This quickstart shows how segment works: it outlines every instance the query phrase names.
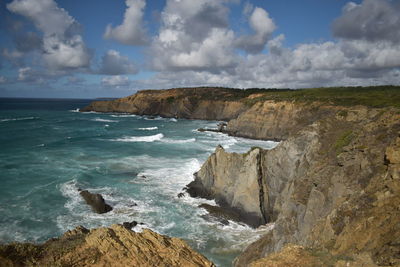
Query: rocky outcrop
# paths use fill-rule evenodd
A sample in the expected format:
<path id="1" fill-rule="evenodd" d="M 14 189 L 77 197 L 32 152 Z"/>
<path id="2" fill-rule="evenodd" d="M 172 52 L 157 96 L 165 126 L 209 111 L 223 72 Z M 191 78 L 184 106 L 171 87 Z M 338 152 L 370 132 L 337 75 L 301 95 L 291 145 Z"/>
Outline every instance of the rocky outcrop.
<path id="1" fill-rule="evenodd" d="M 99 228 L 90 230 L 80 227 L 66 233 L 59 238 L 50 240 L 43 244 L 39 245 L 24 243 L 16 243 L 0 246 L 0 266 L 122 266 L 211 266 L 215 266 L 212 262 L 192 249 L 183 241 L 177 238 L 172 238 L 158 234 L 148 229 L 143 230 L 143 232 L 139 233 L 132 232 L 121 225 L 113 225 L 109 228 Z"/>
<path id="2" fill-rule="evenodd" d="M 245 155 L 234 153 L 228 153 L 219 145 L 214 152 L 207 160 L 199 171 L 194 175 L 196 179 L 187 186 L 187 192 L 193 197 L 199 197 L 211 199 L 215 199 L 218 204 L 227 209 L 231 209 L 237 212 L 240 220 L 245 222 L 252 226 L 256 227 L 267 222 L 264 210 L 266 204 L 263 198 L 263 186 L 260 187 L 260 180 L 262 176 L 260 172 L 260 165 L 261 149 L 255 148 Z"/>
<path id="3" fill-rule="evenodd" d="M 240 101 L 241 97 L 236 97 L 237 92 L 234 90 L 228 90 L 213 88 L 179 88 L 181 89 L 157 90 L 143 90 L 131 96 L 115 100 L 107 101 L 94 101 L 88 106 L 80 110 L 83 112 L 91 111 L 104 112 L 117 112 L 130 113 L 140 115 L 156 115 L 166 117 L 212 120 L 229 120 L 236 117 L 249 107 L 244 102 Z"/>
<path id="4" fill-rule="evenodd" d="M 287 133 L 289 137 L 275 148 L 269 151 L 254 149 L 245 154 L 228 153 L 219 146 L 195 176 L 195 180 L 189 186 L 194 196 L 198 196 L 216 199 L 218 203 L 237 209 L 240 214 L 250 213 L 260 219 L 259 223 L 268 222 L 274 223 L 274 229 L 268 234 L 249 246 L 235 261 L 235 266 L 247 266 L 280 251 L 285 245 L 290 243 L 302 246 L 306 251 L 311 250 L 330 254 L 335 260 L 332 266 L 343 266 L 339 258 L 348 258 L 383 266 L 400 264 L 399 248 L 400 234 L 400 190 L 399 148 L 400 114 L 396 109 L 379 110 L 362 107 L 333 109 L 300 130 Z M 299 266 L 290 264 L 277 266 Z M 317 257 L 316 262 L 323 260 Z"/>
<path id="5" fill-rule="evenodd" d="M 93 211 L 100 214 L 105 213 L 106 213 L 112 210 L 112 207 L 106 203 L 101 194 L 93 194 L 86 190 L 82 190 L 84 191 L 80 191 L 80 194 L 88 205 L 90 205 Z"/>

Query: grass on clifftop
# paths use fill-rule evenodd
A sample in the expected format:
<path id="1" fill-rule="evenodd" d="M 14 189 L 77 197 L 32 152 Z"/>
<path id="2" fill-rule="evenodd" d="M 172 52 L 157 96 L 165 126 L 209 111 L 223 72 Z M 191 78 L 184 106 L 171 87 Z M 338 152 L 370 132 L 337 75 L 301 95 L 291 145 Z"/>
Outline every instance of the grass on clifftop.
<path id="1" fill-rule="evenodd" d="M 306 89 L 290 90 L 286 89 L 282 90 L 275 90 L 271 91 L 269 90 L 259 91 L 261 95 L 253 99 L 244 100 L 251 105 L 260 101 L 270 100 L 281 101 L 312 102 L 323 102 L 335 105 L 347 106 L 362 105 L 372 107 L 395 107 L 400 108 L 400 86 L 373 86 L 369 87 L 341 87 L 319 88 Z"/>

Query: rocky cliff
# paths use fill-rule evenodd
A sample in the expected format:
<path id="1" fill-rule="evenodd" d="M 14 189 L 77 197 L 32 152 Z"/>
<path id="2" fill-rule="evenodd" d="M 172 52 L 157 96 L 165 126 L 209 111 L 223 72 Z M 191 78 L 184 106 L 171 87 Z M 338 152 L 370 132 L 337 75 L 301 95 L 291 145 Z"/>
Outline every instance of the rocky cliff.
<path id="1" fill-rule="evenodd" d="M 80 111 L 117 112 L 131 113 L 141 115 L 157 115 L 165 117 L 170 117 L 194 119 L 215 120 L 229 120 L 236 117 L 241 113 L 248 108 L 243 101 L 238 101 L 242 98 L 236 91 L 212 88 L 179 88 L 181 89 L 158 90 L 143 90 L 131 96 L 115 100 L 107 101 L 95 101 Z"/>
<path id="2" fill-rule="evenodd" d="M 296 120 L 301 116 L 288 112 L 286 117 L 294 118 L 291 129 L 280 137 L 289 137 L 274 149 L 269 151 L 254 149 L 244 155 L 226 153 L 220 146 L 195 176 L 195 181 L 188 187 L 200 196 L 211 197 L 224 204 L 238 209 L 243 214 L 249 213 L 257 215 L 260 222 L 274 223 L 274 229 L 267 235 L 249 246 L 235 261 L 235 266 L 301 266 L 294 263 L 299 258 L 293 258 L 292 264 L 282 265 L 261 265 L 269 261 L 274 253 L 285 262 L 290 259 L 284 256 L 291 247 L 281 251 L 287 243 L 302 246 L 299 253 L 311 253 L 314 266 L 341 266 L 346 263 L 350 266 L 393 266 L 400 263 L 400 179 L 399 157 L 400 149 L 400 112 L 395 109 L 372 109 L 360 106 L 348 108 L 340 107 L 319 106 L 323 113 L 313 119 L 306 114 L 305 124 L 310 123 L 296 132 Z M 263 110 L 268 114 L 268 107 L 272 103 L 264 103 L 253 107 L 257 112 L 251 114 L 249 110 L 237 118 L 232 125 L 241 127 L 240 120 L 259 120 Z M 266 120 L 267 127 L 260 126 L 257 132 L 272 136 L 274 132 L 280 132 L 280 124 L 271 124 Z M 284 107 L 274 104 L 275 108 L 298 110 L 298 108 Z M 313 106 L 305 108 L 313 110 Z"/>
<path id="3" fill-rule="evenodd" d="M 7 245 L 0 246 L 0 266 L 117 266 L 211 266 L 216 266 L 203 256 L 193 250 L 182 240 L 161 235 L 147 229 L 140 233 L 136 233 L 120 225 L 113 225 L 109 228 L 99 228 L 90 230 L 80 227 L 66 233 L 59 238 L 52 239 L 41 245 L 15 243 Z"/>

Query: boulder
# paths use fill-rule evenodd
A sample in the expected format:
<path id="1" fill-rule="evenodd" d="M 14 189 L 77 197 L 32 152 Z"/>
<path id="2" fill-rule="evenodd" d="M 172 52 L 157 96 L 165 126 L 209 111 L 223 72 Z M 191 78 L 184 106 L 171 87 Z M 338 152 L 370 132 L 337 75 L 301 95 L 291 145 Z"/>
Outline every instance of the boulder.
<path id="1" fill-rule="evenodd" d="M 86 190 L 82 190 L 84 191 L 80 191 L 80 195 L 81 195 L 88 205 L 90 205 L 93 211 L 100 214 L 105 213 L 106 213 L 112 210 L 112 207 L 106 203 L 101 194 L 93 194 Z"/>

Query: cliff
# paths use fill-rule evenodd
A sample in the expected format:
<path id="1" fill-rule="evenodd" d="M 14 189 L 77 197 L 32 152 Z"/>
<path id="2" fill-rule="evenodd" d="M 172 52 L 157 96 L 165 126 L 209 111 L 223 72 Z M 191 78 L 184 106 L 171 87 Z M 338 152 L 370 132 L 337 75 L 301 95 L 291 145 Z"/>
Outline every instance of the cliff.
<path id="1" fill-rule="evenodd" d="M 161 235 L 146 229 L 141 233 L 136 233 L 120 225 L 113 225 L 109 228 L 99 228 L 90 230 L 80 227 L 66 233 L 59 238 L 52 239 L 41 245 L 16 243 L 0 246 L 0 265 L 4 266 L 120 266 L 211 266 L 215 266 L 214 264 L 198 253 L 193 250 L 182 240 Z"/>
<path id="2" fill-rule="evenodd" d="M 115 100 L 107 101 L 95 101 L 80 111 L 115 112 L 119 112 L 136 114 L 141 115 L 157 115 L 165 117 L 170 117 L 194 119 L 213 120 L 229 120 L 236 117 L 241 113 L 248 108 L 243 102 L 239 101 L 242 97 L 242 93 L 236 90 L 212 88 L 179 88 L 181 89 L 158 90 L 143 90 L 131 96 Z"/>
<path id="3" fill-rule="evenodd" d="M 254 149 L 243 155 L 227 153 L 219 146 L 195 176 L 195 181 L 189 185 L 189 190 L 195 195 L 215 198 L 223 204 L 236 208 L 242 214 L 248 213 L 257 215 L 260 223 L 274 223 L 274 229 L 267 235 L 249 246 L 235 261 L 235 266 L 262 266 L 273 257 L 281 259 L 280 264 L 270 266 L 302 266 L 295 263 L 299 258 L 294 257 L 291 264 L 287 251 L 294 251 L 289 247 L 284 248 L 286 244 L 298 244 L 300 250 L 296 249 L 299 255 L 311 255 L 309 266 L 341 266 L 348 263 L 352 266 L 393 266 L 400 263 L 400 249 L 398 245 L 400 240 L 400 167 L 399 163 L 400 143 L 400 112 L 396 109 L 374 109 L 358 106 L 349 108 L 324 106 L 319 108 L 323 112 L 313 120 L 306 118 L 312 122 L 300 130 L 286 133 L 289 137 L 275 148 L 269 151 Z M 276 124 L 271 123 L 266 133 L 273 135 L 275 125 L 280 129 L 280 123 L 275 120 Z M 259 112 L 251 114 L 248 110 L 247 120 L 258 120 Z M 254 110 L 263 110 L 271 103 L 253 106 Z M 241 120 L 244 114 L 235 119 L 235 123 Z M 298 116 L 291 113 L 292 118 Z M 274 108 L 280 107 L 274 103 Z"/>

